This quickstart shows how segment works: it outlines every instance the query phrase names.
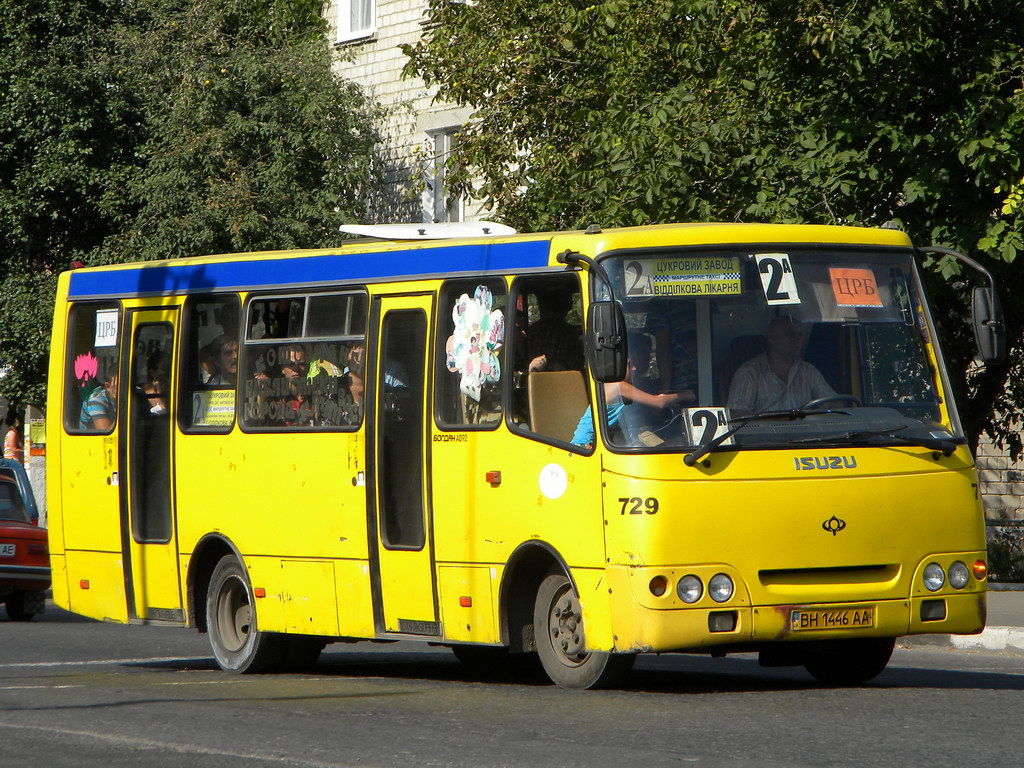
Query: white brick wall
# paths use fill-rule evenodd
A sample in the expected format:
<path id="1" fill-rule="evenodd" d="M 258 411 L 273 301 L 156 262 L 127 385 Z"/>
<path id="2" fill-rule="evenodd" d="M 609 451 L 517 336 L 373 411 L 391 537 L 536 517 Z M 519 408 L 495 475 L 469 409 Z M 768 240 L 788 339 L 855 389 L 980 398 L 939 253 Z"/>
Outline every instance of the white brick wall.
<path id="1" fill-rule="evenodd" d="M 417 170 L 417 152 L 424 151 L 427 132 L 459 126 L 468 118 L 469 110 L 433 103 L 433 90 L 427 88 L 420 78 L 403 79 L 401 73 L 407 59 L 398 46 L 404 43 L 413 43 L 420 39 L 426 6 L 425 0 L 377 0 L 375 34 L 369 38 L 336 44 L 339 53 L 352 60 L 338 62 L 337 69 L 343 76 L 360 84 L 372 98 L 389 110 L 386 141 L 382 154 L 378 176 L 383 186 L 371 202 L 369 214 L 375 223 L 430 220 L 424 210 Z M 331 26 L 331 39 L 336 40 L 337 2 L 332 0 L 325 9 L 325 16 Z"/>
<path id="2" fill-rule="evenodd" d="M 986 518 L 991 521 L 1000 520 L 1024 520 L 1024 460 L 1013 462 L 1007 453 L 997 448 L 984 436 L 979 444 L 976 457 Z"/>

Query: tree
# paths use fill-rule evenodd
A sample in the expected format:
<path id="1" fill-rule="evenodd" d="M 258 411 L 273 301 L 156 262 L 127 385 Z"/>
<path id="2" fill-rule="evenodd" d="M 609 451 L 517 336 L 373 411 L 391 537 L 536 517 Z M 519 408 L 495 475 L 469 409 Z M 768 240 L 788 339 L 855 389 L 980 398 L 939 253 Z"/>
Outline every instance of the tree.
<path id="1" fill-rule="evenodd" d="M 110 46 L 109 27 L 121 21 L 124 3 L 99 0 L 0 0 L 0 317 L 0 364 L 5 370 L 0 387 L 13 406 L 43 402 L 50 325 L 56 273 L 110 236 L 112 222 L 100 209 L 105 169 L 129 159 L 138 134 L 130 103 L 107 89 L 110 80 L 100 63 L 99 53 Z"/>
<path id="2" fill-rule="evenodd" d="M 334 72 L 319 0 L 291 0 L 268 4 L 263 0 L 136 0 L 137 14 L 115 34 L 125 87 L 139 99 L 146 135 L 136 149 L 140 160 L 115 168 L 104 201 L 118 228 L 93 255 L 93 261 L 126 261 L 234 251 L 328 245 L 337 242 L 339 222 L 358 218 L 374 144 L 377 113 L 354 84 L 343 81 Z"/>
<path id="3" fill-rule="evenodd" d="M 608 226 L 684 220 L 753 220 L 877 225 L 897 218 L 922 246 L 933 242 L 977 255 L 994 271 L 1004 297 L 1024 288 L 1015 259 L 1020 248 L 1024 182 L 1019 149 L 1024 143 L 1024 6 L 1020 2 L 886 0 L 873 2 L 802 0 L 618 0 L 563 2 L 552 0 L 480 0 L 472 5 L 431 0 L 429 33 L 419 45 L 407 46 L 408 68 L 438 88 L 438 98 L 476 108 L 450 161 L 453 186 L 478 196 L 503 220 L 525 229 L 576 227 L 596 221 Z M 943 322 L 948 365 L 966 408 L 972 447 L 983 429 L 1019 453 L 1021 441 L 1007 419 L 1021 418 L 1024 392 L 1006 389 L 1008 373 L 1021 370 L 1024 310 L 1006 301 L 1012 364 L 1008 367 L 975 367 L 968 333 L 962 332 L 963 294 L 949 292 L 956 266 L 947 259 L 930 260 L 941 318 L 958 315 L 958 324 Z"/>
<path id="4" fill-rule="evenodd" d="M 0 0 L 0 311 L 0 365 L 8 372 L 0 381 L 0 391 L 14 403 L 43 403 L 52 301 L 57 272 L 79 259 L 91 264 L 186 256 L 225 251 L 326 245 L 337 241 L 337 223 L 358 217 L 374 141 L 377 112 L 359 91 L 335 75 L 318 0 Z"/>

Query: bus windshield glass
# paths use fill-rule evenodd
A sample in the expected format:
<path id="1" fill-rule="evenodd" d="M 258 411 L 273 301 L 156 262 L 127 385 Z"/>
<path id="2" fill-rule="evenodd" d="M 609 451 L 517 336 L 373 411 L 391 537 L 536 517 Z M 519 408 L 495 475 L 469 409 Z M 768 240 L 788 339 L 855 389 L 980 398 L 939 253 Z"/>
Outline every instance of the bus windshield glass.
<path id="1" fill-rule="evenodd" d="M 603 431 L 611 447 L 635 450 L 688 450 L 711 443 L 713 448 L 772 448 L 802 445 L 921 445 L 944 448 L 963 440 L 954 408 L 942 395 L 938 352 L 932 341 L 912 256 L 907 250 L 775 248 L 640 251 L 611 255 L 602 261 L 625 312 L 630 347 L 626 381 L 603 385 Z"/>

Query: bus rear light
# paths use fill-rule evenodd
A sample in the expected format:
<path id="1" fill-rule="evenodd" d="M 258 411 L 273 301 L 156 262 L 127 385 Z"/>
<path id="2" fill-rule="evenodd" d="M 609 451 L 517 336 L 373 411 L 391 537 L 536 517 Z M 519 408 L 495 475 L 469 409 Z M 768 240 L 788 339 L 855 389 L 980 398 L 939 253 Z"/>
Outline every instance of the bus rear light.
<path id="1" fill-rule="evenodd" d="M 661 575 L 659 575 L 652 578 L 649 584 L 649 589 L 652 595 L 659 597 L 663 596 L 667 592 L 668 586 L 668 582 L 667 578 Z"/>
<path id="2" fill-rule="evenodd" d="M 976 579 L 983 580 L 987 577 L 987 563 L 983 560 L 977 560 L 973 565 L 973 572 Z"/>

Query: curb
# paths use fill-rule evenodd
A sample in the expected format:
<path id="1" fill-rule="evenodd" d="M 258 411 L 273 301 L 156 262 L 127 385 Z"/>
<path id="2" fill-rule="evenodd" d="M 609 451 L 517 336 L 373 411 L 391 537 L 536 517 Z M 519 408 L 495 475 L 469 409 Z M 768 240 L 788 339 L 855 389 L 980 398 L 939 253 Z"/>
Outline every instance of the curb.
<path id="1" fill-rule="evenodd" d="M 908 636 L 898 639 L 897 644 L 904 648 L 927 647 L 945 647 L 957 650 L 968 650 L 998 652 L 1024 656 L 1024 628 L 1017 627 L 991 626 L 976 635 L 932 635 Z"/>

